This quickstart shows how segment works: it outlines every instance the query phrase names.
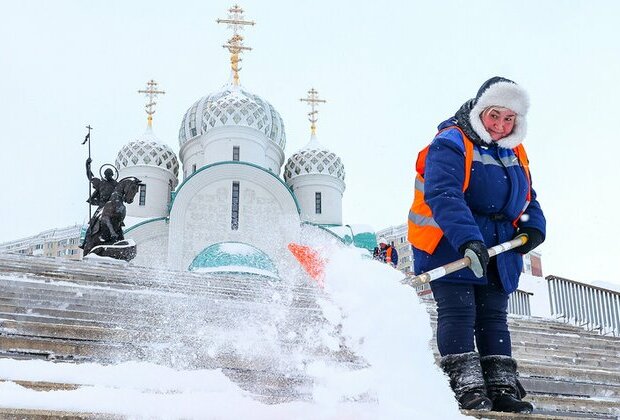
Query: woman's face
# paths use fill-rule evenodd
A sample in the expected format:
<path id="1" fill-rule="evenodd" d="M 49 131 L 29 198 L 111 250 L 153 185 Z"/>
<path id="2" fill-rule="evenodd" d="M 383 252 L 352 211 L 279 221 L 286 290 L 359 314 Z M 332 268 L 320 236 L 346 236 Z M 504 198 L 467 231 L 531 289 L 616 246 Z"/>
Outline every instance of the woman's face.
<path id="1" fill-rule="evenodd" d="M 480 117 L 484 127 L 494 141 L 497 141 L 509 135 L 513 130 L 516 118 L 516 113 L 507 108 L 493 106 L 487 108 L 481 113 Z"/>

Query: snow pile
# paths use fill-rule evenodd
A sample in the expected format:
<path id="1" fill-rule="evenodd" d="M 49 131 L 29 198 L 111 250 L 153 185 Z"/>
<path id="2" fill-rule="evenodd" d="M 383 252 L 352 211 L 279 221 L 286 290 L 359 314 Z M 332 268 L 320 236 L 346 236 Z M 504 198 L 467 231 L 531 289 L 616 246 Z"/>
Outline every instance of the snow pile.
<path id="1" fill-rule="evenodd" d="M 40 392 L 23 388 L 12 382 L 0 382 L 0 407 L 65 410 L 108 413 L 142 417 L 227 419 L 238 418 L 268 419 L 386 419 L 436 418 L 449 419 L 461 417 L 445 377 L 436 366 L 429 344 L 432 334 L 428 314 L 412 288 L 400 284 L 401 274 L 385 265 L 366 258 L 363 250 L 337 246 L 332 243 L 323 250 L 330 260 L 326 268 L 325 287 L 320 303 L 326 323 L 317 331 L 300 329 L 296 334 L 336 352 L 344 343 L 364 364 L 352 365 L 334 362 L 331 358 L 304 360 L 301 353 L 296 367 L 314 379 L 312 401 L 268 404 L 257 401 L 231 381 L 218 369 L 188 369 L 178 364 L 175 369 L 154 363 L 136 362 L 112 365 L 55 363 L 39 361 L 0 360 L 0 379 L 42 381 L 88 385 L 75 390 Z M 242 354 L 254 354 L 260 358 L 269 350 L 278 365 L 278 333 L 270 323 L 253 332 L 235 322 L 231 329 L 221 333 L 220 341 L 234 343 Z M 220 350 L 213 348 L 202 348 L 203 352 L 213 354 Z M 275 296 L 275 300 L 287 298 Z"/>
<path id="2" fill-rule="evenodd" d="M 0 407 L 58 410 L 109 413 L 150 418 L 198 418 L 221 419 L 244 418 L 269 419 L 304 418 L 302 406 L 307 404 L 295 403 L 280 407 L 264 405 L 246 396 L 218 370 L 179 371 L 147 363 L 125 363 L 114 366 L 104 366 L 93 364 L 74 365 L 37 361 L 0 360 L 0 376 L 9 379 L 20 379 L 56 381 L 91 385 L 68 391 L 38 392 L 24 388 L 12 382 L 0 383 Z"/>
<path id="3" fill-rule="evenodd" d="M 332 249 L 329 254 L 331 260 L 326 269 L 325 291 L 328 298 L 322 302 L 324 313 L 332 324 L 342 325 L 341 334 L 345 337 L 346 345 L 370 364 L 366 369 L 347 371 L 337 366 L 312 366 L 318 385 L 315 390 L 315 401 L 324 404 L 336 404 L 343 399 L 353 399 L 358 395 L 367 395 L 377 402 L 376 412 L 369 418 L 453 418 L 459 415 L 455 401 L 449 388 L 447 380 L 436 366 L 429 344 L 432 334 L 428 315 L 423 304 L 419 302 L 414 289 L 401 284 L 402 274 L 384 264 L 364 258 L 364 251 L 356 248 Z"/>

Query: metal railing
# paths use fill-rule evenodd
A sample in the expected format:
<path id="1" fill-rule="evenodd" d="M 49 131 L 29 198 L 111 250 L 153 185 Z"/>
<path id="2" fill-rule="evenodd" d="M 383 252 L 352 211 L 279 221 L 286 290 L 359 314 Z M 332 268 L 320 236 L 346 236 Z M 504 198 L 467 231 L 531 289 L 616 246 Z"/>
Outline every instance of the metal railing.
<path id="1" fill-rule="evenodd" d="M 602 335 L 611 334 L 615 336 L 620 336 L 620 293 L 610 290 L 550 275 L 545 278 L 548 282 L 551 315 L 559 318 L 563 318 L 565 322 L 584 327 L 592 331 L 599 331 Z"/>
<path id="2" fill-rule="evenodd" d="M 516 289 L 513 293 L 510 294 L 508 302 L 508 313 L 510 314 L 526 316 L 531 316 L 530 296 L 534 294 L 532 293 Z"/>

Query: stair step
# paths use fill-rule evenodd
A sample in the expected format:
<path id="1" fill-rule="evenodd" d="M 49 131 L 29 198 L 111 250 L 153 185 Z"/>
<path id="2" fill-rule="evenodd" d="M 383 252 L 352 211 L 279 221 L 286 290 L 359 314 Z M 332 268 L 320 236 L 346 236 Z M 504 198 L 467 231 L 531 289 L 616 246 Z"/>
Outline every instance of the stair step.
<path id="1" fill-rule="evenodd" d="M 10 320 L 21 322 L 34 322 L 58 324 L 85 326 L 96 326 L 113 328 L 121 325 L 125 326 L 128 325 L 119 321 L 115 323 L 109 320 L 109 317 L 106 317 L 106 321 L 100 321 L 95 314 L 84 312 L 45 309 L 39 308 L 8 307 L 7 305 L 0 306 L 0 318 Z"/>
<path id="2" fill-rule="evenodd" d="M 499 419 L 522 420 L 538 419 L 555 420 L 600 419 L 604 419 L 617 420 L 615 416 L 611 416 L 603 414 L 589 413 L 582 415 L 575 413 L 568 413 L 564 414 L 558 413 L 552 413 L 536 409 L 533 413 L 529 414 L 507 413 L 491 411 L 461 410 L 462 413 L 468 416 L 481 419 Z"/>
<path id="3" fill-rule="evenodd" d="M 620 400 L 620 385 L 601 384 L 589 382 L 581 382 L 573 380 L 573 378 L 559 379 L 544 378 L 538 377 L 533 377 L 521 375 L 519 379 L 522 384 L 529 394 L 542 394 L 587 397 L 602 396 L 615 398 Z"/>
<path id="4" fill-rule="evenodd" d="M 17 409 L 7 408 L 0 408 L 0 418 L 7 420 L 22 420 L 26 419 L 31 420 L 51 420 L 55 419 L 72 420 L 88 420 L 92 419 L 105 420 L 120 420 L 125 418 L 124 416 L 120 416 L 107 414 L 97 413 L 71 412 L 67 411 L 47 410 Z"/>
<path id="5" fill-rule="evenodd" d="M 118 328 L 105 328 L 93 326 L 58 324 L 34 322 L 29 322 L 0 319 L 0 334 L 11 334 L 27 336 L 35 336 L 53 338 L 72 339 L 76 340 L 113 341 L 116 343 L 129 343 L 137 341 L 141 339 L 140 334 L 136 332 L 132 332 Z"/>
<path id="6" fill-rule="evenodd" d="M 559 413 L 572 413 L 582 415 L 589 415 L 594 413 L 601 415 L 607 415 L 612 417 L 620 416 L 620 401 L 611 399 L 599 399 L 591 398 L 550 395 L 532 394 L 525 398 L 536 406 L 542 406 L 547 411 L 552 411 L 554 409 Z"/>
<path id="7" fill-rule="evenodd" d="M 40 381 L 13 380 L 7 380 L 0 378 L 0 382 L 13 382 L 23 387 L 37 391 L 61 391 L 74 390 L 79 388 L 83 385 L 74 384 Z"/>
<path id="8" fill-rule="evenodd" d="M 620 359 L 616 358 L 594 357 L 584 353 L 579 352 L 575 353 L 567 353 L 564 351 L 552 350 L 545 353 L 543 349 L 532 349 L 526 346 L 522 347 L 513 347 L 513 355 L 516 360 L 534 360 L 543 361 L 551 365 L 573 365 L 585 368 L 597 369 L 601 368 L 620 371 Z"/>
<path id="9" fill-rule="evenodd" d="M 599 369 L 595 370 L 589 369 L 585 369 L 574 366 L 549 366 L 543 363 L 527 361 L 519 361 L 519 371 L 522 376 L 541 378 L 545 378 L 593 383 L 601 385 L 610 385 L 615 387 L 620 385 L 620 376 L 617 370 L 611 370 Z"/>
<path id="10" fill-rule="evenodd" d="M 24 336 L 2 335 L 0 342 L 0 351 L 10 354 L 34 354 L 45 355 L 50 359 L 58 358 L 65 359 L 78 359 L 88 357 L 90 358 L 95 357 L 101 360 L 113 360 L 122 355 L 126 359 L 133 356 L 140 358 L 140 352 L 135 348 L 129 345 L 122 346 L 92 341 L 63 340 L 50 338 L 44 338 Z"/>

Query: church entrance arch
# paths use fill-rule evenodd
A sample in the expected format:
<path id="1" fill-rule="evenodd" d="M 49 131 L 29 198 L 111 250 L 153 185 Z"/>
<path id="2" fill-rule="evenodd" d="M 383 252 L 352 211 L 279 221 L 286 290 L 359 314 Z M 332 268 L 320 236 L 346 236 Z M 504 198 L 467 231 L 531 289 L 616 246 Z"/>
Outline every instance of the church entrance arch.
<path id="1" fill-rule="evenodd" d="M 255 247 L 246 243 L 240 242 L 220 242 L 211 245 L 202 250 L 194 259 L 188 268 L 189 271 L 210 273 L 217 274 L 227 274 L 236 273 L 262 276 L 274 279 L 280 279 L 276 266 L 266 253 Z"/>

